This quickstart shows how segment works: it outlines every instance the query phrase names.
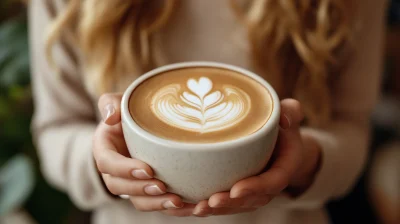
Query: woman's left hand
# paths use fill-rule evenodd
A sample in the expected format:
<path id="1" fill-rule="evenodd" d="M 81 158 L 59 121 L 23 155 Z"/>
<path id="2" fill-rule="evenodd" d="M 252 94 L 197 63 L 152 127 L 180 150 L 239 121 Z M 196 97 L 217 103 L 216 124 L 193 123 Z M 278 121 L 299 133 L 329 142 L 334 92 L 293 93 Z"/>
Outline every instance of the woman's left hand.
<path id="1" fill-rule="evenodd" d="M 166 214 L 176 216 L 188 216 L 193 215 L 202 217 L 206 217 L 212 215 L 223 215 L 240 213 L 253 211 L 260 207 L 269 203 L 273 197 L 280 194 L 284 190 L 293 195 L 297 195 L 305 191 L 312 182 L 319 165 L 320 155 L 320 150 L 318 145 L 311 137 L 300 135 L 300 124 L 303 119 L 303 113 L 299 102 L 292 99 L 281 100 L 281 111 L 279 136 L 275 150 L 271 159 L 272 163 L 264 173 L 244 179 L 236 183 L 229 192 L 222 192 L 214 194 L 207 200 L 199 202 L 197 205 L 189 204 L 180 209 L 165 211 Z"/>

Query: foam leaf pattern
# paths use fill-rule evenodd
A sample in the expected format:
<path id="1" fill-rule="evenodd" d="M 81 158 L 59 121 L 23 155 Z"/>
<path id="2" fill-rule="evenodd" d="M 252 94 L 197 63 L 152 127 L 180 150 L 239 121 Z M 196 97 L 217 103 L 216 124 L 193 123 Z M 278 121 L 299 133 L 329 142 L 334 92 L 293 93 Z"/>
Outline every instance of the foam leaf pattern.
<path id="1" fill-rule="evenodd" d="M 247 93 L 237 87 L 229 85 L 224 85 L 219 89 L 213 89 L 213 84 L 212 80 L 206 77 L 202 77 L 198 80 L 192 79 L 187 80 L 186 86 L 189 91 L 182 91 L 183 87 L 179 84 L 170 84 L 158 90 L 153 96 L 151 109 L 158 119 L 171 126 L 188 131 L 203 133 L 218 131 L 229 128 L 242 121 L 248 114 L 251 108 L 251 100 Z"/>

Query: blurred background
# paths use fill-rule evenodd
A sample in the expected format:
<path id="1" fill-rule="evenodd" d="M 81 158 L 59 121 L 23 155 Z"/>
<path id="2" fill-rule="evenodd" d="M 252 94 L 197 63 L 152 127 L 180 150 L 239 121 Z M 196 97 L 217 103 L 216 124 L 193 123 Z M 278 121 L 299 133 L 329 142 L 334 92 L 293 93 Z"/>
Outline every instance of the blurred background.
<path id="1" fill-rule="evenodd" d="M 33 110 L 30 87 L 28 32 L 26 17 L 26 5 L 19 0 L 0 0 L 0 223 L 10 224 L 37 223 L 43 224 L 64 223 L 89 223 L 90 214 L 82 212 L 75 208 L 66 195 L 51 188 L 45 181 L 39 170 L 39 163 L 32 142 L 30 131 L 30 121 Z M 392 0 L 388 12 L 387 20 L 388 26 L 386 42 L 385 65 L 381 98 L 372 117 L 373 126 L 371 144 L 371 154 L 366 171 L 351 194 L 345 198 L 338 201 L 331 202 L 328 206 L 333 223 L 376 223 L 391 224 L 400 223 L 400 100 L 400 0 Z"/>

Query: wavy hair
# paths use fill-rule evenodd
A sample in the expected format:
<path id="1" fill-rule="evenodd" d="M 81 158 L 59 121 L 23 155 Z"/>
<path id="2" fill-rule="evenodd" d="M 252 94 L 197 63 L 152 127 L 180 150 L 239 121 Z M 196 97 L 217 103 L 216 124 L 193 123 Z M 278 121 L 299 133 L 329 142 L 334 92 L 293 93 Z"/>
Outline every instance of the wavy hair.
<path id="1" fill-rule="evenodd" d="M 249 0 L 245 1 L 231 0 L 231 7 L 241 23 L 248 28 L 248 40 L 251 46 L 253 69 L 271 83 L 281 97 L 294 97 L 302 103 L 307 119 L 311 125 L 318 125 L 326 123 L 331 117 L 331 102 L 330 83 L 336 79 L 335 74 L 339 74 L 343 65 L 344 49 L 348 49 L 352 27 L 351 11 L 353 7 L 350 0 Z M 87 86 L 98 94 L 110 91 L 121 90 L 126 84 L 127 74 L 141 74 L 161 64 L 161 53 L 159 49 L 156 36 L 161 27 L 166 24 L 176 8 L 179 0 L 158 1 L 154 0 L 114 0 L 110 1 L 88 0 L 68 0 L 63 10 L 57 14 L 47 36 L 47 56 L 51 65 L 57 67 L 52 56 L 52 49 L 55 43 L 65 38 L 69 38 L 79 49 L 83 56 L 83 62 L 82 67 Z M 54 0 L 47 0 L 47 6 L 52 5 Z"/>

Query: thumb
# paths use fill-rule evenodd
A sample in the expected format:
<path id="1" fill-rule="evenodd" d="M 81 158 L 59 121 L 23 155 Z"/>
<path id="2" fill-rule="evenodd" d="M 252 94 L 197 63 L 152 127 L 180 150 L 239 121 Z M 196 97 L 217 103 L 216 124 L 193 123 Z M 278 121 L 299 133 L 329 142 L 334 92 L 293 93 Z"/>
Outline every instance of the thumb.
<path id="1" fill-rule="evenodd" d="M 298 101 L 291 99 L 286 99 L 281 102 L 281 111 L 279 136 L 278 138 L 277 145 L 273 152 L 273 159 L 271 159 L 272 164 L 268 168 L 266 171 L 257 176 L 254 176 L 240 181 L 233 186 L 230 192 L 231 198 L 237 198 L 244 197 L 246 190 L 258 194 L 256 195 L 277 194 L 287 187 L 296 171 L 302 158 L 301 141 L 299 130 L 300 123 L 303 118 L 303 115 L 300 104 Z"/>
<path id="2" fill-rule="evenodd" d="M 280 125 L 282 129 L 286 130 L 290 128 L 297 127 L 298 127 L 304 118 L 304 115 L 302 110 L 301 105 L 297 100 L 291 99 L 286 99 L 281 101 L 281 113 L 279 125 Z"/>
<path id="3" fill-rule="evenodd" d="M 115 93 L 111 94 L 103 94 L 100 98 L 98 102 L 98 108 L 101 114 L 103 121 L 108 125 L 114 125 L 120 122 L 121 118 L 121 112 L 120 107 L 122 96 L 122 94 L 118 93 Z"/>

